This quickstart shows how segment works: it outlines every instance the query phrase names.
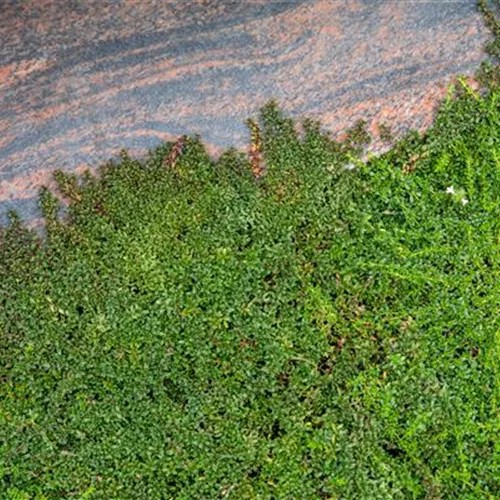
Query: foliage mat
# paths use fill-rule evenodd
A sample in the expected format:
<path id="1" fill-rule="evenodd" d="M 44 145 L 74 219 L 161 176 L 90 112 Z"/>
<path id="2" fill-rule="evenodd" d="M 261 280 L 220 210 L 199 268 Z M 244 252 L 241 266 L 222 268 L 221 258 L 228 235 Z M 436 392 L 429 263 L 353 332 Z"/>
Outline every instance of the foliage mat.
<path id="1" fill-rule="evenodd" d="M 301 131 L 271 102 L 252 123 L 253 146 L 250 157 L 231 149 L 215 162 L 195 136 L 161 146 L 142 163 L 123 155 L 119 165 L 104 165 L 96 176 L 56 173 L 60 192 L 69 202 L 66 215 L 58 215 L 59 200 L 47 189 L 40 196 L 48 233 L 42 242 L 13 216 L 11 225 L 3 230 L 0 251 L 0 378 L 0 484 L 6 498 L 494 498 L 498 494 L 499 456 L 498 382 L 500 269 L 500 94 L 495 89 L 481 95 L 462 83 L 443 105 L 433 128 L 424 135 L 410 134 L 383 155 L 361 163 L 356 155 L 360 129 L 343 144 L 333 142 L 315 121 L 304 120 Z"/>

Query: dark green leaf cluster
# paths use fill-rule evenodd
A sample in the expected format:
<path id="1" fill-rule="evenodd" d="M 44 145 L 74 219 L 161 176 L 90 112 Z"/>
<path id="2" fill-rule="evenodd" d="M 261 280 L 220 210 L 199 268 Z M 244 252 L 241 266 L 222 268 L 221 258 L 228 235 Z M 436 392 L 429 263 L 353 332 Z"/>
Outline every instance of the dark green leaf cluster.
<path id="1" fill-rule="evenodd" d="M 305 121 L 300 134 L 274 103 L 263 109 L 259 121 L 267 173 L 256 181 L 246 155 L 230 149 L 216 161 L 208 156 L 198 138 L 188 138 L 174 165 L 163 164 L 173 144 L 162 145 L 142 164 L 123 153 L 119 164 L 103 166 L 97 176 L 56 174 L 60 192 L 70 202 L 65 216 L 59 215 L 59 199 L 47 190 L 40 196 L 48 232 L 42 242 L 15 218 L 0 236 L 0 491 L 3 499 L 90 498 L 94 499 L 290 498 L 494 498 L 499 494 L 498 345 L 500 290 L 500 95 L 493 92 L 480 98 L 469 89 L 445 104 L 434 126 L 425 136 L 410 134 L 385 155 L 363 163 L 355 158 L 352 147 L 332 142 L 316 122 Z M 366 142 L 360 127 L 356 139 Z"/>

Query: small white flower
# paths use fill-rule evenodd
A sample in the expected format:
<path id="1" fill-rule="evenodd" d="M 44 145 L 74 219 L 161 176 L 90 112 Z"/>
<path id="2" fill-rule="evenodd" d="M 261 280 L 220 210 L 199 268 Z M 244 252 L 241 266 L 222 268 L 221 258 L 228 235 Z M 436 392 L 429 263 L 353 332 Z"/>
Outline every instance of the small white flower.
<path id="1" fill-rule="evenodd" d="M 331 173 L 335 173 L 336 169 L 334 165 L 331 165 L 327 167 L 327 170 Z"/>
<path id="2" fill-rule="evenodd" d="M 355 169 L 356 167 L 353 163 L 349 163 L 344 166 L 344 170 L 349 171 L 351 171 Z"/>
<path id="3" fill-rule="evenodd" d="M 459 201 L 465 206 L 468 202 L 469 204 L 469 200 L 465 199 L 467 198 L 463 198 Z"/>
<path id="4" fill-rule="evenodd" d="M 455 191 L 453 186 L 449 186 L 446 190 L 446 193 L 451 194 L 455 194 Z"/>

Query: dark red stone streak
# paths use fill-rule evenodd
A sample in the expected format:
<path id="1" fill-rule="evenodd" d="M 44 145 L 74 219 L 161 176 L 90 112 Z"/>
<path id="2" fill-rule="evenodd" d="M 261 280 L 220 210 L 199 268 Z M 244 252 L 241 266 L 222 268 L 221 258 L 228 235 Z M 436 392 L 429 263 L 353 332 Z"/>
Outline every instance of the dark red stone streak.
<path id="1" fill-rule="evenodd" d="M 335 135 L 361 118 L 366 118 L 375 133 L 379 121 L 390 122 L 398 134 L 409 128 L 423 128 L 430 123 L 436 105 L 456 73 L 471 74 L 480 62 L 486 30 L 475 8 L 475 0 L 448 1 L 346 0 L 169 0 L 0 0 L 0 218 L 4 217 L 8 209 L 16 207 L 27 220 L 35 220 L 37 191 L 55 168 L 78 169 L 112 158 L 122 147 L 139 156 L 162 141 L 184 134 L 200 133 L 214 154 L 229 145 L 246 146 L 250 136 L 242 122 L 273 97 L 292 115 L 319 118 Z"/>

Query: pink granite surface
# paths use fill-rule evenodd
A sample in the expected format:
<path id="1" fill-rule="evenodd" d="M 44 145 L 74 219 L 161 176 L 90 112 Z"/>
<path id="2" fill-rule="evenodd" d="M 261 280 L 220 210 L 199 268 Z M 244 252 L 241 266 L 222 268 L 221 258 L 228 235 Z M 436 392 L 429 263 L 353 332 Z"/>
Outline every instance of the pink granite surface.
<path id="1" fill-rule="evenodd" d="M 37 193 L 40 185 L 47 182 L 53 169 L 80 170 L 115 156 L 122 147 L 139 156 L 164 140 L 183 134 L 200 133 L 214 154 L 230 145 L 245 146 L 249 134 L 242 122 L 271 98 L 276 98 L 291 115 L 319 118 L 335 135 L 360 118 L 367 119 L 374 134 L 380 121 L 389 122 L 399 134 L 410 128 L 425 128 L 431 121 L 435 108 L 455 74 L 472 74 L 483 57 L 482 46 L 488 34 L 472 0 L 453 1 L 335 0 L 197 0 L 171 1 L 149 0 L 84 0 L 3 0 L 0 16 L 0 222 L 10 208 L 17 209 L 28 221 L 37 219 Z"/>

